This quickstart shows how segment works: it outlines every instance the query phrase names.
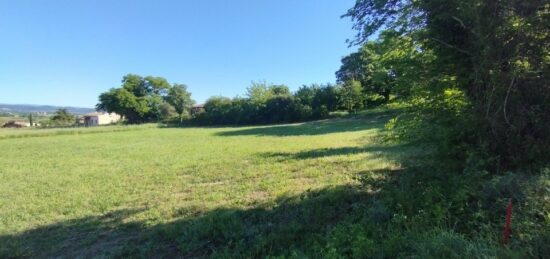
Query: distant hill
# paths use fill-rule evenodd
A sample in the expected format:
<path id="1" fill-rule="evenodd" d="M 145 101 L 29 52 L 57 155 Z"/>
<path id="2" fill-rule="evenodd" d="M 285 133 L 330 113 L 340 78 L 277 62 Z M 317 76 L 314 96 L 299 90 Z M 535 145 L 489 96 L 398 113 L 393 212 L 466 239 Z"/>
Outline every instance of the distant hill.
<path id="1" fill-rule="evenodd" d="M 0 104 L 0 112 L 7 113 L 52 113 L 61 108 L 67 109 L 70 113 L 79 114 L 83 114 L 90 113 L 96 110 L 92 108 L 72 107 L 57 106 L 47 105 L 39 105 L 17 104 Z"/>

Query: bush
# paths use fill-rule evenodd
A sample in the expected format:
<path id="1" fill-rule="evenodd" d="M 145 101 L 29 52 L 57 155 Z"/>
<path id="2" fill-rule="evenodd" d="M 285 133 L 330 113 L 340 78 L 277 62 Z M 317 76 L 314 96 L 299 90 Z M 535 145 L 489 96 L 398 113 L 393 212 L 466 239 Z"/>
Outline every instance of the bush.
<path id="1" fill-rule="evenodd" d="M 255 84 L 249 89 L 248 98 L 237 97 L 232 99 L 224 97 L 211 97 L 205 104 L 205 111 L 194 116 L 192 123 L 207 125 L 233 125 L 285 123 L 327 118 L 330 112 L 335 110 L 338 106 L 338 96 L 332 94 L 336 93 L 336 87 L 332 86 L 305 86 L 301 88 L 293 95 L 288 92 L 288 88 L 281 86 L 271 86 L 260 84 Z"/>

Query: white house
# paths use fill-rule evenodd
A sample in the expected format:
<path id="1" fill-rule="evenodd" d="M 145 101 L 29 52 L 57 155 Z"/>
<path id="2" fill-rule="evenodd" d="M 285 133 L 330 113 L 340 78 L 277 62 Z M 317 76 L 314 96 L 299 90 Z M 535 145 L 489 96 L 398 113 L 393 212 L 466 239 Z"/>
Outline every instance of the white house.
<path id="1" fill-rule="evenodd" d="M 90 126 L 105 125 L 115 123 L 121 120 L 122 118 L 121 116 L 115 113 L 94 112 L 96 113 L 93 113 L 87 114 L 83 116 L 84 120 L 84 125 L 86 126 Z"/>

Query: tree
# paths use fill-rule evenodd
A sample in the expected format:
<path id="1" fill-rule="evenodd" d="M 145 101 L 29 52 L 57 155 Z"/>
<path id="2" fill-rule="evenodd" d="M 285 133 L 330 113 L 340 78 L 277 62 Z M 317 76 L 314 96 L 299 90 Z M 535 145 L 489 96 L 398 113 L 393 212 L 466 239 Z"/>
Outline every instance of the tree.
<path id="1" fill-rule="evenodd" d="M 354 80 L 350 81 L 346 82 L 343 86 L 340 91 L 340 99 L 341 103 L 346 109 L 350 114 L 355 113 L 359 109 L 363 107 L 363 102 L 364 96 L 362 92 L 361 82 Z"/>
<path id="2" fill-rule="evenodd" d="M 302 110 L 310 108 L 312 113 L 312 118 L 318 119 L 327 117 L 331 111 L 336 111 L 339 107 L 340 100 L 338 94 L 338 87 L 329 84 L 325 85 L 311 84 L 313 85 L 307 86 L 305 85 L 299 88 L 294 94 L 296 101 L 300 103 L 304 106 Z M 305 116 L 300 116 L 303 118 Z"/>
<path id="3" fill-rule="evenodd" d="M 99 98 L 99 102 L 96 106 L 96 109 L 99 110 L 106 111 L 110 113 L 116 113 L 122 116 L 131 123 L 137 123 L 145 121 L 146 115 L 150 110 L 144 97 L 136 97 L 133 93 L 128 90 L 124 88 L 112 88 L 107 92 L 100 94 Z"/>
<path id="4" fill-rule="evenodd" d="M 167 100 L 175 109 L 179 116 L 180 124 L 183 120 L 184 114 L 187 114 L 194 103 L 194 100 L 191 99 L 191 93 L 187 91 L 187 86 L 183 84 L 174 84 L 170 89 L 167 96 Z"/>
<path id="5" fill-rule="evenodd" d="M 74 123 L 75 121 L 75 116 L 71 114 L 64 108 L 59 108 L 54 114 L 51 119 L 52 122 L 57 125 L 69 125 Z"/>
<path id="6" fill-rule="evenodd" d="M 294 97 L 298 99 L 302 104 L 312 107 L 314 106 L 314 104 L 316 96 L 320 90 L 320 86 L 314 84 L 310 86 L 308 86 L 304 85 L 297 90 L 294 95 Z"/>
<path id="7" fill-rule="evenodd" d="M 339 93 L 341 89 L 341 86 L 329 84 L 320 87 L 315 97 L 313 104 L 313 108 L 325 106 L 328 111 L 335 111 L 340 108 Z"/>
<path id="8" fill-rule="evenodd" d="M 549 160 L 547 149 L 550 144 L 550 135 L 544 133 L 550 130 L 550 82 L 550 58 L 550 31 L 548 27 L 550 7 L 547 0 L 522 1 L 444 0 L 425 1 L 403 0 L 358 0 L 345 16 L 351 17 L 358 32 L 351 44 L 362 44 L 374 33 L 382 28 L 395 30 L 399 36 L 412 37 L 417 36 L 423 50 L 433 53 L 433 58 L 424 69 L 430 79 L 423 82 L 418 96 L 424 99 L 423 106 L 429 100 L 435 106 L 451 88 L 465 93 L 466 105 L 458 118 L 470 122 L 469 133 L 453 137 L 451 141 L 445 140 L 457 147 L 469 147 L 460 151 L 461 159 L 466 159 L 468 153 L 488 154 L 492 161 L 497 161 L 492 168 L 512 168 L 523 165 L 531 165 Z M 460 123 L 448 123 L 439 131 L 455 127 Z M 440 110 L 433 106 L 430 110 L 436 112 Z M 448 152 L 456 156 L 458 152 Z"/>
<path id="9" fill-rule="evenodd" d="M 246 96 L 254 103 L 265 103 L 269 99 L 275 96 L 290 96 L 291 94 L 288 86 L 284 85 L 277 85 L 264 82 L 252 82 L 251 86 L 247 88 Z"/>
<path id="10" fill-rule="evenodd" d="M 246 93 L 247 98 L 253 103 L 258 104 L 264 103 L 270 98 L 271 94 L 268 88 L 268 84 L 265 82 L 252 82 L 251 86 L 248 87 Z"/>
<path id="11" fill-rule="evenodd" d="M 284 85 L 269 85 L 268 89 L 271 95 L 274 96 L 291 96 L 290 90 L 289 90 L 288 86 Z"/>
<path id="12" fill-rule="evenodd" d="M 112 88 L 99 96 L 99 102 L 96 106 L 96 109 L 105 111 L 118 113 L 131 123 L 138 123 L 152 121 L 159 121 L 163 116 L 166 110 L 165 104 L 169 92 L 172 87 L 167 80 L 161 77 L 156 77 L 150 76 L 144 77 L 133 74 L 129 74 L 123 77 L 121 87 L 117 88 Z"/>
<path id="13" fill-rule="evenodd" d="M 29 121 L 30 127 L 33 127 L 34 126 L 32 113 L 29 113 Z"/>
<path id="14" fill-rule="evenodd" d="M 385 103 L 389 102 L 391 94 L 407 97 L 410 95 L 410 90 L 415 86 L 410 84 L 421 80 L 417 78 L 423 75 L 422 62 L 430 53 L 426 51 L 422 51 L 420 44 L 409 36 L 402 36 L 398 32 L 391 30 L 381 31 L 378 39 L 365 42 L 359 50 L 341 59 L 342 64 L 340 68 L 336 73 L 337 81 L 341 83 L 351 80 L 356 80 L 360 82 L 368 99 L 378 99 L 378 96 L 382 97 Z"/>

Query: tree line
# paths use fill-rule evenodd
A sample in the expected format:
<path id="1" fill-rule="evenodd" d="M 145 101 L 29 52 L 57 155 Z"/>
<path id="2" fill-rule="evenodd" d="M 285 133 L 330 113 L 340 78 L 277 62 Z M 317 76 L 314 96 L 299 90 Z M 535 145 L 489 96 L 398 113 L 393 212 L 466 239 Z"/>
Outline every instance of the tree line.
<path id="1" fill-rule="evenodd" d="M 542 0 L 524 1 L 439 0 L 435 1 L 387 0 L 359 0 L 343 17 L 351 17 L 358 34 L 348 43 L 361 47 L 355 52 L 342 58 L 342 65 L 336 73 L 337 84 L 303 86 L 292 94 L 287 86 L 255 82 L 248 88 L 244 97 L 212 97 L 205 102 L 203 113 L 189 114 L 194 103 L 185 85 L 170 84 L 162 77 L 127 75 L 123 78 L 121 87 L 112 89 L 100 95 L 98 109 L 121 114 L 130 123 L 159 121 L 176 116 L 179 122 L 187 118 L 198 124 L 250 124 L 291 122 L 325 118 L 333 111 L 344 110 L 353 113 L 360 109 L 377 106 L 395 100 L 405 103 L 408 109 L 389 123 L 393 138 L 418 143 L 435 143 L 440 154 L 453 160 L 460 168 L 470 157 L 484 157 L 480 161 L 471 163 L 484 168 L 494 169 L 527 165 L 548 160 L 547 150 L 550 145 L 550 61 L 549 5 Z"/>
<path id="2" fill-rule="evenodd" d="M 323 85 L 315 84 L 302 86 L 292 94 L 288 86 L 272 84 L 264 82 L 253 82 L 246 90 L 245 96 L 231 98 L 219 96 L 214 96 L 208 99 L 200 110 L 192 111 L 192 107 L 195 103 L 185 85 L 181 84 L 171 84 L 163 77 L 143 76 L 129 74 L 123 77 L 121 87 L 112 89 L 100 95 L 95 109 L 120 114 L 128 123 L 165 122 L 191 123 L 204 125 L 255 124 L 294 122 L 327 118 L 330 112 L 344 109 L 351 114 L 364 107 L 365 99 L 360 82 L 353 80 L 340 85 L 328 84 Z"/>
<path id="3" fill-rule="evenodd" d="M 287 86 L 253 82 L 251 86 L 247 88 L 245 97 L 239 97 L 231 98 L 214 96 L 208 99 L 204 105 L 204 112 L 200 113 L 195 116 L 195 122 L 202 124 L 257 124 L 274 123 L 293 122 L 325 118 L 329 115 L 329 112 L 334 111 L 340 107 L 339 102 L 335 93 L 341 89 L 337 86 L 331 85 L 320 85 L 302 86 L 296 93 L 291 93 Z"/>

